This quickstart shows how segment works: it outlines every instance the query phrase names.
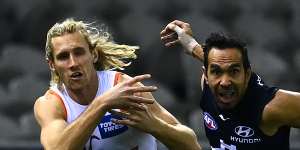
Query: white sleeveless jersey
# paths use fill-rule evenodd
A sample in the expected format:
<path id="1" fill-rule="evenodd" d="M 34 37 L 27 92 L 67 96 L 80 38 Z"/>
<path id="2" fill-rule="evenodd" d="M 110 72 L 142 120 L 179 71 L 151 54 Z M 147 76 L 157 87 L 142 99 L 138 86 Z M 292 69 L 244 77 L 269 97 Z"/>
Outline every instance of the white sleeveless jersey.
<path id="1" fill-rule="evenodd" d="M 118 125 L 111 122 L 111 118 L 120 118 L 117 116 L 113 115 L 108 112 L 106 112 L 105 116 L 102 117 L 100 124 L 98 124 L 92 135 L 90 137 L 85 146 L 85 150 L 156 150 L 157 148 L 155 138 L 151 135 L 140 131 L 131 127 L 122 125 Z M 62 100 L 66 110 L 67 116 L 67 123 L 72 123 L 82 113 L 87 109 L 88 105 L 81 105 L 76 102 L 70 97 L 65 89 L 59 90 L 57 86 L 52 86 L 50 89 L 60 96 Z M 98 71 L 97 74 L 99 83 L 97 92 L 96 97 L 102 94 L 109 89 L 114 86 L 114 82 L 116 74 L 116 71 Z"/>

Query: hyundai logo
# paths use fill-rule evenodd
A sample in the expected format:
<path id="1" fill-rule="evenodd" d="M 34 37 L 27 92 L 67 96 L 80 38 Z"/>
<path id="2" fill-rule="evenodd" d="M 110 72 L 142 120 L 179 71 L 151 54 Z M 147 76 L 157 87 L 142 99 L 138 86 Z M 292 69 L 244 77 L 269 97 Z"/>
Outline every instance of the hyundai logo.
<path id="1" fill-rule="evenodd" d="M 235 129 L 235 133 L 240 136 L 245 138 L 250 137 L 253 135 L 254 135 L 254 130 L 249 127 L 245 126 L 237 126 Z"/>

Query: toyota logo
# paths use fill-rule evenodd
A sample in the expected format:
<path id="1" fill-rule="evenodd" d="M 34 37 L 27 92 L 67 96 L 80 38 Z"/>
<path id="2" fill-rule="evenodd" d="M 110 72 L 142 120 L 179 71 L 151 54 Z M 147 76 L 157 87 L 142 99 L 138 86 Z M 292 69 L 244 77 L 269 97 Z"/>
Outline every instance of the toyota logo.
<path id="1" fill-rule="evenodd" d="M 235 133 L 240 136 L 245 138 L 250 137 L 253 135 L 254 135 L 254 130 L 249 127 L 245 126 L 237 126 L 235 129 Z"/>

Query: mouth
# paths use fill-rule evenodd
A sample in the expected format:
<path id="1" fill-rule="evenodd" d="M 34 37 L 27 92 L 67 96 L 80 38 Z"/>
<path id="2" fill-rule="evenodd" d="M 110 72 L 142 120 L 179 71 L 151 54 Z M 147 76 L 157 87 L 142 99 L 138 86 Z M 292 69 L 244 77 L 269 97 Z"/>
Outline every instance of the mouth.
<path id="1" fill-rule="evenodd" d="M 78 80 L 82 78 L 83 74 L 84 73 L 78 72 L 73 72 L 70 76 L 71 79 L 74 80 Z"/>
<path id="2" fill-rule="evenodd" d="M 223 90 L 225 89 L 223 89 L 218 91 L 218 96 L 221 103 L 225 104 L 229 104 L 233 102 L 237 94 L 237 92 L 232 88 L 230 89 Z"/>

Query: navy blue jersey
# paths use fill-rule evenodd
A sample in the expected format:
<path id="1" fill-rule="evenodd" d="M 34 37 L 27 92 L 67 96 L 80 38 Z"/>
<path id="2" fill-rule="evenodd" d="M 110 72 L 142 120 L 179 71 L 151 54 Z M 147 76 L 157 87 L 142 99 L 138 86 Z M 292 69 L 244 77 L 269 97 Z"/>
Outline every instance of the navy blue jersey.
<path id="1" fill-rule="evenodd" d="M 203 93 L 202 98 L 200 105 L 203 111 L 204 122 L 206 134 L 212 148 L 216 150 L 265 150 L 269 149 L 276 150 L 289 150 L 289 135 L 290 127 L 282 127 L 277 131 L 275 135 L 271 136 L 267 136 L 260 130 L 259 126 L 261 119 L 263 110 L 265 106 L 275 95 L 278 89 L 274 87 L 269 87 L 265 85 L 259 76 L 254 73 L 252 73 L 248 86 L 248 88 L 243 99 L 240 102 L 234 109 L 225 111 L 220 110 L 217 105 L 213 95 L 207 84 L 204 85 Z"/>

